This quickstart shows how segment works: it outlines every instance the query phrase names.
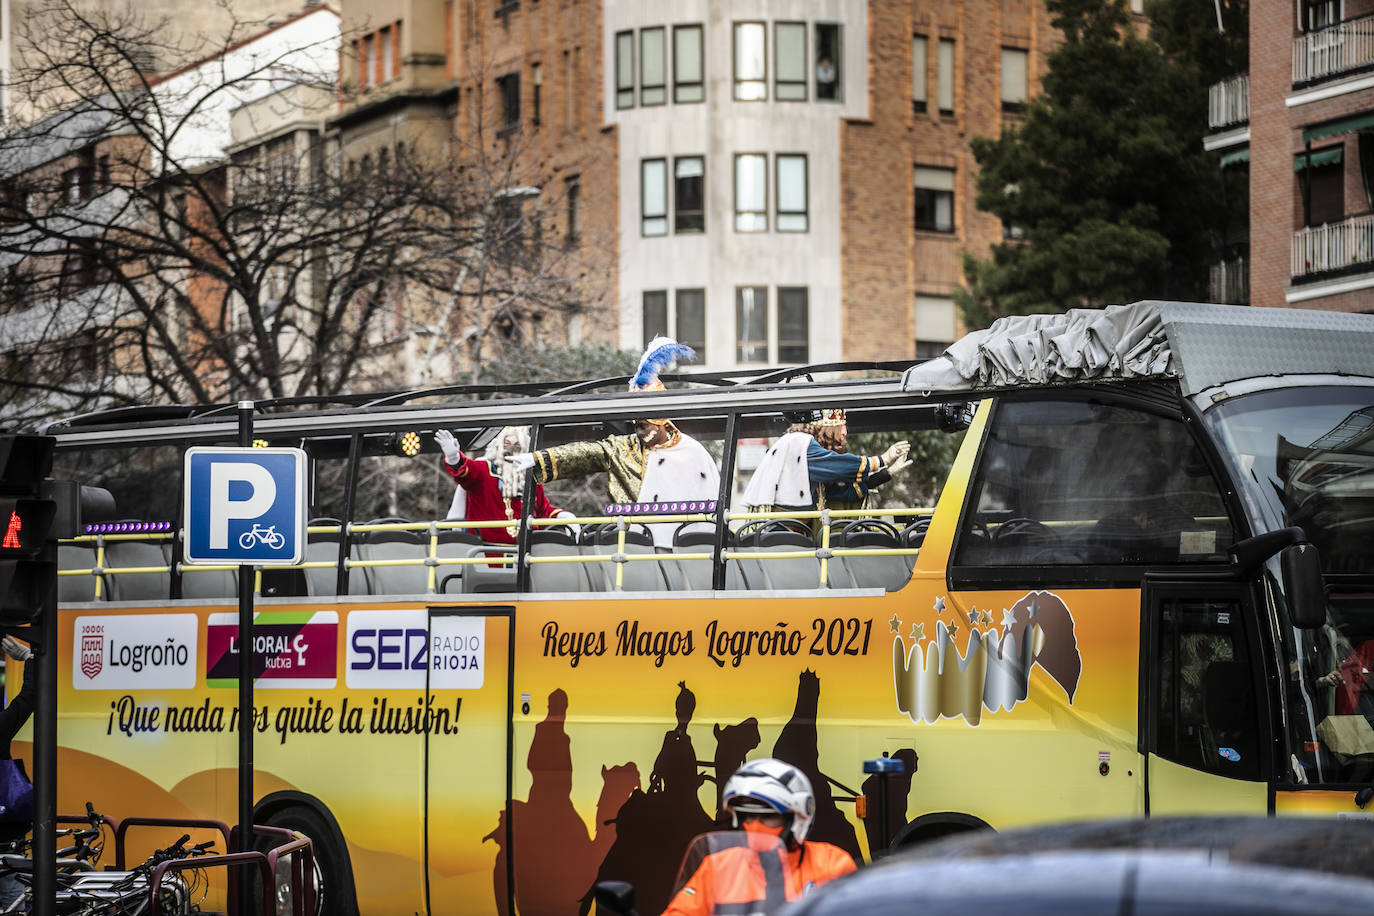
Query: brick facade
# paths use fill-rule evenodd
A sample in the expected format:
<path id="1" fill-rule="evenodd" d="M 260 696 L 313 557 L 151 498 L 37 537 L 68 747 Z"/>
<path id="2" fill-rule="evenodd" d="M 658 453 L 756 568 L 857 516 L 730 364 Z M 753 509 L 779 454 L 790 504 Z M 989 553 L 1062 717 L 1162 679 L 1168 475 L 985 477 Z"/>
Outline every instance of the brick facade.
<path id="1" fill-rule="evenodd" d="M 844 350 L 848 359 L 896 359 L 915 355 L 914 301 L 917 295 L 948 297 L 963 284 L 962 255 L 966 250 L 981 256 L 1003 236 L 999 219 L 976 209 L 976 165 L 968 145 L 974 136 L 996 136 L 1018 116 L 1002 111 L 1001 50 L 1005 47 L 1028 51 L 1027 87 L 1032 97 L 1057 37 L 1041 4 L 1030 0 L 1002 0 L 998 3 L 969 4 L 948 0 L 921 4 L 906 0 L 872 0 L 869 6 L 870 119 L 846 123 L 843 134 L 842 195 L 843 202 Z M 915 230 L 913 168 L 919 165 L 954 170 L 953 233 Z M 937 98 L 939 79 L 938 44 L 941 39 L 954 41 L 953 113 L 942 113 Z M 913 36 L 926 37 L 926 110 L 913 105 Z"/>

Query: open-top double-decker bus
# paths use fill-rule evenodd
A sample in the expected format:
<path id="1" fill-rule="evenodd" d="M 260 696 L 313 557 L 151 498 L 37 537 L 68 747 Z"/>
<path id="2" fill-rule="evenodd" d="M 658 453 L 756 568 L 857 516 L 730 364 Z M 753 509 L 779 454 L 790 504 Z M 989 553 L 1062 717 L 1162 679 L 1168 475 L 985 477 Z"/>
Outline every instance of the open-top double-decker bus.
<path id="1" fill-rule="evenodd" d="M 667 391 L 627 393 L 619 386 L 409 392 L 320 403 L 259 403 L 254 433 L 267 444 L 301 446 L 309 457 L 310 542 L 300 566 L 259 572 L 254 633 L 256 821 L 301 829 L 316 841 L 328 913 L 567 913 L 582 910 L 597 879 L 633 881 L 645 913 L 661 908 L 687 841 L 716 822 L 719 787 L 742 760 L 771 754 L 803 768 L 818 793 L 814 836 L 866 859 L 880 842 L 912 843 L 960 830 L 1089 817 L 1207 811 L 1360 815 L 1374 768 L 1374 697 L 1365 692 L 1374 649 L 1374 324 L 1371 316 L 1141 302 L 1129 307 L 1005 320 L 956 344 L 940 360 L 855 378 L 813 367 L 755 376 L 679 376 Z M 54 474 L 111 490 L 120 516 L 61 546 L 59 807 L 236 819 L 237 580 L 232 569 L 183 564 L 181 458 L 189 446 L 236 444 L 234 408 L 166 407 L 88 415 L 48 427 L 60 446 Z M 709 500 L 611 505 L 602 479 L 550 482 L 549 498 L 578 517 L 447 520 L 454 482 L 440 467 L 434 432 L 449 429 L 467 453 L 480 453 L 504 426 L 530 426 L 535 449 L 625 434 L 640 417 L 670 418 L 719 462 L 720 490 Z M 855 507 L 751 512 L 738 495 L 794 410 L 846 410 L 850 451 L 872 455 L 905 438 L 921 460 Z M 861 764 L 884 754 L 905 764 L 883 792 Z M 513 529 L 515 544 L 493 545 L 481 535 L 494 526 Z M 672 526 L 656 543 L 645 524 Z"/>

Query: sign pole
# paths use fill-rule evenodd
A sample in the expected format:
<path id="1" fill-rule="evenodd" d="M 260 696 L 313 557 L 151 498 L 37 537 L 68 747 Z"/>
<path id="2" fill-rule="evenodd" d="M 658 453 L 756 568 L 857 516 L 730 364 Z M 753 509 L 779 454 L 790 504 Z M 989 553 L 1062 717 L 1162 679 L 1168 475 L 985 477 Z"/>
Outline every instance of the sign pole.
<path id="1" fill-rule="evenodd" d="M 238 572 L 238 598 L 239 602 L 238 645 L 239 730 L 238 735 L 238 802 L 239 851 L 246 851 L 253 846 L 254 766 L 254 733 L 255 729 L 254 702 L 252 625 L 254 608 L 254 566 L 250 563 L 241 563 Z M 252 870 L 243 864 L 238 867 L 238 910 L 240 914 L 253 912 L 257 909 L 252 903 Z M 245 400 L 238 403 L 239 443 L 240 447 L 252 447 L 254 401 Z"/>

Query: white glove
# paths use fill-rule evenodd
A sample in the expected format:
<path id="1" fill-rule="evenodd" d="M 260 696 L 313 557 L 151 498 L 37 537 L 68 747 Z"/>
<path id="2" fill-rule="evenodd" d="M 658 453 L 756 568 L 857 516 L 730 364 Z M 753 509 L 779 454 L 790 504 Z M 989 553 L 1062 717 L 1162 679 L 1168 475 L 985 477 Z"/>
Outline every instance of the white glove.
<path id="1" fill-rule="evenodd" d="M 890 466 L 897 460 L 905 456 L 909 450 L 909 444 L 905 439 L 894 444 L 884 451 L 881 457 L 885 466 Z"/>
<path id="2" fill-rule="evenodd" d="M 906 455 L 902 455 L 896 459 L 893 463 L 886 466 L 889 473 L 895 475 L 910 466 L 914 462 Z"/>
<path id="3" fill-rule="evenodd" d="M 32 649 L 12 636 L 5 636 L 0 642 L 0 646 L 7 655 L 12 658 L 19 661 L 28 661 L 32 656 Z"/>
<path id="4" fill-rule="evenodd" d="M 504 458 L 506 462 L 512 463 L 517 471 L 524 471 L 533 467 L 535 462 L 533 453 L 518 453 Z"/>
<path id="5" fill-rule="evenodd" d="M 446 463 L 456 467 L 461 463 L 463 454 L 457 443 L 456 439 L 451 432 L 445 429 L 435 431 L 434 438 L 441 449 Z"/>
<path id="6" fill-rule="evenodd" d="M 565 519 L 570 519 L 576 517 L 574 513 L 566 510 L 561 510 L 555 514 L 554 518 Z M 576 537 L 580 535 L 580 525 L 576 524 L 569 524 L 562 527 L 569 531 Z"/>

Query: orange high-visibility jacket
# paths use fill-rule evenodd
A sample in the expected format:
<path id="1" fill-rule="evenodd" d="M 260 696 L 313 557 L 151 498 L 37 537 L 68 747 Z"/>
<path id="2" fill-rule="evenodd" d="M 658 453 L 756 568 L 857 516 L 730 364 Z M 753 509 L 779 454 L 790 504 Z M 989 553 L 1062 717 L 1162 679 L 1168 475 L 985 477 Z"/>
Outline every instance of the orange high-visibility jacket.
<path id="1" fill-rule="evenodd" d="M 725 848 L 708 856 L 663 912 L 665 916 L 723 916 L 747 914 L 774 909 L 783 902 L 797 899 L 812 887 L 826 882 L 856 869 L 853 859 L 839 847 L 824 842 L 806 842 L 801 849 L 786 853 L 789 866 L 785 875 L 776 849 L 762 851 L 744 847 Z"/>

